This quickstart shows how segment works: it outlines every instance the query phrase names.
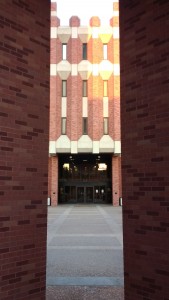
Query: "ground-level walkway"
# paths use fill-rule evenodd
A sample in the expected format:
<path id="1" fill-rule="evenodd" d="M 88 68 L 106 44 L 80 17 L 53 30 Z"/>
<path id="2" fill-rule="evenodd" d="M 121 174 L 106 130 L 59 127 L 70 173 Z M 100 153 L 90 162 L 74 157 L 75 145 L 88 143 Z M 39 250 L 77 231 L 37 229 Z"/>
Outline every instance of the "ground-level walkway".
<path id="1" fill-rule="evenodd" d="M 48 239 L 47 262 L 47 300 L 100 300 L 124 300 L 123 281 L 123 254 L 122 231 L 122 211 L 121 207 L 115 207 L 108 205 L 64 205 L 54 208 L 48 207 Z"/>

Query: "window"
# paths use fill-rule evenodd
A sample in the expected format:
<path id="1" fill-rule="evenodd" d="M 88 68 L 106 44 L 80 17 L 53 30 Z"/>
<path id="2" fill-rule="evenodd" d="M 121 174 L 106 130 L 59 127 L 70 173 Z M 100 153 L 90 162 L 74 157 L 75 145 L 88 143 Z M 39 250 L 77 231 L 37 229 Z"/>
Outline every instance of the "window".
<path id="1" fill-rule="evenodd" d="M 66 118 L 61 118 L 61 134 L 64 134 L 62 135 L 66 134 Z"/>
<path id="2" fill-rule="evenodd" d="M 66 60 L 67 58 L 67 44 L 62 44 L 62 60 Z"/>
<path id="3" fill-rule="evenodd" d="M 87 134 L 87 118 L 83 118 L 83 133 L 84 135 Z"/>
<path id="4" fill-rule="evenodd" d="M 87 59 L 87 44 L 85 43 L 84 42 L 83 47 L 82 59 L 85 60 Z"/>
<path id="5" fill-rule="evenodd" d="M 107 60 L 106 59 L 108 58 L 107 53 L 107 44 L 104 44 L 103 47 L 103 59 Z"/>
<path id="6" fill-rule="evenodd" d="M 103 121 L 103 131 L 104 135 L 107 135 L 108 133 L 108 118 L 104 118 Z"/>
<path id="7" fill-rule="evenodd" d="M 108 96 L 108 81 L 103 81 L 103 96 L 106 97 Z"/>
<path id="8" fill-rule="evenodd" d="M 62 97 L 66 97 L 67 95 L 67 82 L 68 81 L 64 80 L 62 82 Z"/>
<path id="9" fill-rule="evenodd" d="M 83 88 L 82 93 L 83 97 L 87 97 L 87 81 L 85 80 L 83 80 Z"/>

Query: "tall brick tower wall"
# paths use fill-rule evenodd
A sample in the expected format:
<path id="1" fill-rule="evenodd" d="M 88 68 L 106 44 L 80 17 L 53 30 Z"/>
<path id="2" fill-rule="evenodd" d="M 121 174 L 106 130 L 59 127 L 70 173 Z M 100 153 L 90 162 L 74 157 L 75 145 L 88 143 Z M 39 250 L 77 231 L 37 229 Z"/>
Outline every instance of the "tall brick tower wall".
<path id="1" fill-rule="evenodd" d="M 129 1 L 125 0 L 120 2 L 120 12 L 121 76 L 122 145 L 123 203 L 124 237 L 124 260 L 125 282 L 125 300 L 141 300 L 145 299 L 158 300 L 165 300 L 169 299 L 169 74 L 169 1 L 143 1 L 139 0 Z"/>
<path id="2" fill-rule="evenodd" d="M 48 164 L 48 137 L 49 115 L 49 63 L 50 6 L 47 0 L 38 1 L 0 0 L 1 43 L 0 66 L 1 73 L 0 106 L 0 284 L 0 300 L 22 299 L 45 300 L 46 281 L 46 241 L 47 211 L 46 204 L 47 200 Z"/>
<path id="3" fill-rule="evenodd" d="M 84 27 L 80 27 L 80 19 L 74 16 L 70 18 L 69 26 L 60 26 L 60 21 L 57 16 L 57 10 L 56 3 L 52 3 L 51 36 L 51 56 L 50 79 L 50 112 L 49 173 L 49 195 L 52 201 L 52 205 L 57 205 L 58 201 L 58 154 L 63 153 L 77 154 L 82 153 L 96 154 L 105 153 L 112 153 L 112 197 L 114 205 L 118 205 L 121 194 L 121 166 L 120 162 L 121 158 L 120 123 L 120 76 L 119 53 L 119 14 L 118 1 L 113 1 L 112 18 L 109 26 L 101 26 L 100 21 L 98 17 L 92 17 L 88 26 Z M 88 134 L 83 134 L 82 118 L 87 118 L 88 122 Z M 108 134 L 104 134 L 103 129 L 103 119 L 108 118 Z M 62 134 L 62 118 L 66 118 L 66 134 Z M 64 80 L 66 82 L 67 94 L 62 95 L 62 84 Z M 83 86 L 85 80 L 87 87 L 87 94 L 83 95 Z M 85 58 L 83 56 L 83 47 L 85 44 L 87 48 L 87 54 Z M 65 44 L 67 53 L 65 58 L 62 51 Z M 106 49 L 104 55 L 104 45 Z"/>

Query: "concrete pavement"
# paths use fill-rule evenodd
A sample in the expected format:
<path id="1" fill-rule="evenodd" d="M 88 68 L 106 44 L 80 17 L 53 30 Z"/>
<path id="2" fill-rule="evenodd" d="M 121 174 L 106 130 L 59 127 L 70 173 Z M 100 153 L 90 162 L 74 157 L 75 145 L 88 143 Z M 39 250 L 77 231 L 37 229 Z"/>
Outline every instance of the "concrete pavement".
<path id="1" fill-rule="evenodd" d="M 123 254 L 122 231 L 122 211 L 121 207 L 113 207 L 109 205 L 64 205 L 54 208 L 48 207 L 48 239 L 47 272 L 47 300 L 61 299 L 65 300 L 68 299 L 77 300 L 86 299 L 91 300 L 95 299 L 110 300 L 108 299 L 120 300 L 124 299 L 123 292 Z"/>

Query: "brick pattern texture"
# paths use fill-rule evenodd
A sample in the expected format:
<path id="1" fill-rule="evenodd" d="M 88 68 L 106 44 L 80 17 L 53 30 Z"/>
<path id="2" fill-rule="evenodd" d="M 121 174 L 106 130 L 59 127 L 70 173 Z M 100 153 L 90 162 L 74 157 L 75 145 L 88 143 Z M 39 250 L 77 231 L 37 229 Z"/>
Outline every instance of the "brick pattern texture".
<path id="1" fill-rule="evenodd" d="M 67 99 L 67 134 L 71 141 L 76 141 L 80 138 L 82 130 L 82 104 L 81 106 L 82 101 L 79 101 L 81 93 L 82 87 L 82 83 L 81 79 L 79 74 L 79 76 L 69 76 L 67 83 L 68 88 Z M 77 86 L 79 87 L 77 90 Z"/>
<path id="2" fill-rule="evenodd" d="M 121 196 L 122 195 L 121 190 L 121 157 L 117 156 L 113 156 L 112 159 L 112 191 L 112 200 L 113 206 L 119 206 L 119 199 Z"/>
<path id="3" fill-rule="evenodd" d="M 0 299 L 7 300 L 18 299 L 45 299 L 46 255 L 47 198 L 48 166 L 48 149 L 49 95 L 49 64 L 50 26 L 49 22 L 50 12 L 50 1 L 18 0 L 0 0 L 1 52 L 1 60 L 0 64 L 1 74 L 0 109 L 0 209 L 0 288 Z"/>
<path id="4" fill-rule="evenodd" d="M 49 123 L 50 121 L 50 127 L 49 136 L 50 140 L 54 140 L 54 141 L 60 136 L 61 132 L 61 118 L 58 118 L 56 123 L 56 119 L 59 113 L 60 117 L 61 115 L 61 97 L 58 97 L 59 92 L 61 96 L 61 90 L 62 82 L 58 75 L 56 78 L 51 76 L 50 79 L 50 118 Z M 60 102 L 55 100 L 59 98 Z"/>
<path id="5" fill-rule="evenodd" d="M 48 188 L 48 192 L 51 199 L 51 205 L 53 206 L 57 206 L 58 202 L 58 156 L 54 156 L 49 158 L 49 175 Z"/>
<path id="6" fill-rule="evenodd" d="M 152 0 L 144 1 L 139 0 L 129 1 L 120 1 L 121 71 L 121 93 L 122 147 L 122 178 L 123 190 L 124 246 L 125 292 L 125 300 L 141 300 L 145 299 L 158 300 L 165 300 L 169 299 L 169 200 L 169 167 L 168 163 L 169 157 L 169 141 L 168 137 L 169 127 L 169 33 L 169 1 L 156 1 Z"/>

